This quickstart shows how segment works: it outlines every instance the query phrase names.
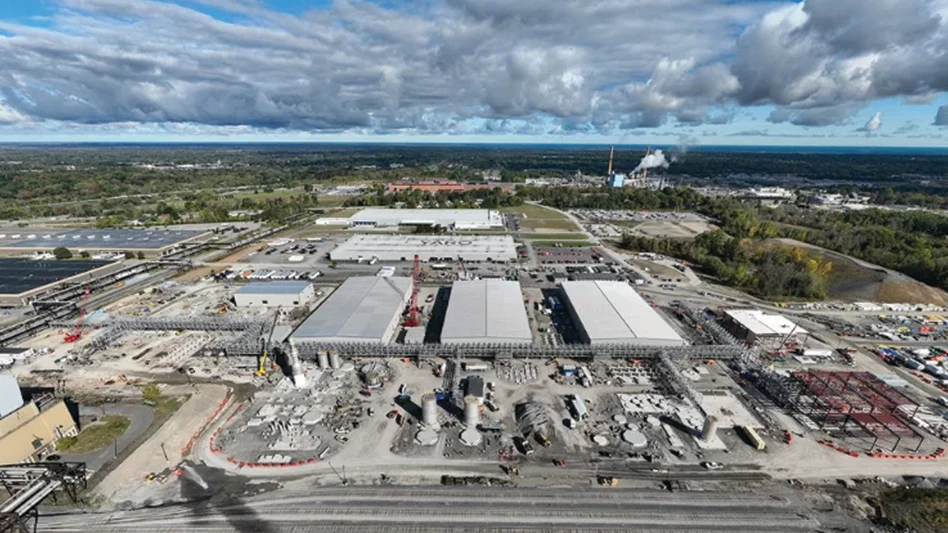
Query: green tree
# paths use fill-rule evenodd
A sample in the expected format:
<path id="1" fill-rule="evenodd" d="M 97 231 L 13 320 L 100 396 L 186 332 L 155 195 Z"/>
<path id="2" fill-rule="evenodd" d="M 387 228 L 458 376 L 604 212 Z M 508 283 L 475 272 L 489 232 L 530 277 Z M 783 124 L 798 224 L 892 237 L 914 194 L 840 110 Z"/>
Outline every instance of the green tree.
<path id="1" fill-rule="evenodd" d="M 130 251 L 125 251 L 124 254 L 125 259 L 133 259 L 136 257 L 135 256 L 134 252 Z"/>
<path id="2" fill-rule="evenodd" d="M 65 247 L 61 246 L 53 249 L 53 255 L 57 258 L 55 259 L 63 260 L 72 258 L 73 256 L 72 252 Z"/>
<path id="3" fill-rule="evenodd" d="M 142 396 L 143 400 L 149 401 L 156 402 L 161 398 L 161 393 L 159 388 L 156 384 L 152 383 L 147 385 L 142 388 Z"/>
<path id="4" fill-rule="evenodd" d="M 146 258 L 144 253 L 141 251 L 140 250 L 137 254 L 137 259 L 142 260 L 143 260 Z"/>
<path id="5" fill-rule="evenodd" d="M 80 253 L 80 257 L 84 259 L 88 259 L 92 256 L 91 255 L 88 251 L 81 251 Z"/>

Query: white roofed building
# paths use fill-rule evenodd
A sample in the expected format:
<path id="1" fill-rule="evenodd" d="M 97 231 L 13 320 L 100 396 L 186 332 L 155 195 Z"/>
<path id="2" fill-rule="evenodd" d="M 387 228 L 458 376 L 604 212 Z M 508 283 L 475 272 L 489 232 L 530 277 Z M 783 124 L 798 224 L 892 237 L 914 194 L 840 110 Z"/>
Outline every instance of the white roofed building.
<path id="1" fill-rule="evenodd" d="M 583 341 L 590 344 L 606 344 L 615 343 L 654 346 L 681 346 L 686 344 L 674 328 L 627 283 L 616 281 L 565 281 L 562 285 L 568 311 Z"/>
<path id="2" fill-rule="evenodd" d="M 499 211 L 486 209 L 390 209 L 375 208 L 363 210 L 349 218 L 349 226 L 354 227 L 378 227 L 421 226 L 428 225 L 460 230 L 469 229 L 481 229 L 500 228 L 504 227 L 503 215 Z"/>
<path id="3" fill-rule="evenodd" d="M 523 301 L 519 282 L 496 279 L 483 279 L 471 281 L 457 281 L 453 283 L 449 302 L 441 335 L 441 343 L 448 344 L 495 343 L 511 343 L 528 344 L 532 343 L 532 335 Z"/>
<path id="4" fill-rule="evenodd" d="M 777 348 L 785 340 L 799 340 L 804 338 L 809 334 L 806 330 L 782 315 L 758 310 L 746 309 L 725 310 L 722 326 L 739 339 L 751 344 L 756 344 L 764 347 Z"/>
<path id="5" fill-rule="evenodd" d="M 501 262 L 513 260 L 518 256 L 516 244 L 510 236 L 444 235 L 354 235 L 330 251 L 330 259 L 337 261 L 369 261 L 374 258 L 380 261 L 412 261 L 416 253 L 422 261 L 444 261 L 461 259 L 470 262 L 482 262 L 486 261 Z"/>
<path id="6" fill-rule="evenodd" d="M 410 299 L 413 285 L 412 279 L 407 277 L 392 277 L 366 276 L 349 278 L 333 292 L 327 300 L 301 324 L 291 336 L 298 342 L 344 342 L 387 343 L 392 339 L 403 312 Z"/>

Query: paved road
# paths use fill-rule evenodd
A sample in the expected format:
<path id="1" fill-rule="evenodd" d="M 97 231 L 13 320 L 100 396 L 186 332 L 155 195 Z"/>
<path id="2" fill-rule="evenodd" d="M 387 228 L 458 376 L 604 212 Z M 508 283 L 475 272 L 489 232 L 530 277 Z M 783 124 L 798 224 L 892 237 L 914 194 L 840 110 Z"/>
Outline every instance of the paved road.
<path id="1" fill-rule="evenodd" d="M 72 454 L 66 453 L 62 454 L 62 461 L 75 462 L 85 462 L 88 470 L 97 471 L 104 465 L 113 459 L 116 453 L 121 453 L 129 444 L 140 436 L 146 430 L 153 420 L 153 410 L 145 405 L 122 404 L 104 404 L 105 415 L 120 415 L 128 417 L 130 421 L 130 427 L 116 441 L 116 446 L 111 443 L 97 450 L 80 454 Z M 80 416 L 93 415 L 101 417 L 103 413 L 102 406 L 80 406 Z"/>
<path id="2" fill-rule="evenodd" d="M 206 500 L 202 502 L 139 510 L 80 515 L 46 516 L 41 518 L 42 530 L 52 532 L 123 532 L 148 531 L 152 533 L 187 531 L 214 532 L 252 532 L 433 531 L 463 529 L 471 531 L 597 531 L 603 530 L 769 532 L 813 531 L 820 525 L 797 504 L 784 498 L 753 493 L 695 492 L 667 492 L 645 489 L 631 490 L 594 487 L 585 490 L 464 487 L 326 487 L 310 489 L 305 495 L 276 497 L 270 496 L 224 501 Z"/>

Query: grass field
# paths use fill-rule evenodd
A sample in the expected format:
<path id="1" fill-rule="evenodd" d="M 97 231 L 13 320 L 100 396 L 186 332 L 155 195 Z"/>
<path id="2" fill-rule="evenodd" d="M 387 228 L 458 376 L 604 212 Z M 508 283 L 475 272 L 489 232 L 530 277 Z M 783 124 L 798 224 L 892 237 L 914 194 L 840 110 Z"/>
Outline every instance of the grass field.
<path id="1" fill-rule="evenodd" d="M 573 239 L 578 240 L 586 240 L 586 235 L 579 233 L 526 233 L 520 235 L 520 238 L 533 241 L 538 240 L 569 240 Z"/>
<path id="2" fill-rule="evenodd" d="M 541 229 L 573 231 L 579 231 L 579 228 L 571 221 L 567 219 L 543 219 L 529 218 L 521 221 L 521 226 L 527 228 L 537 230 Z"/>
<path id="3" fill-rule="evenodd" d="M 513 207 L 507 207 L 501 208 L 501 211 L 505 213 L 519 213 L 528 218 L 559 220 L 568 220 L 565 216 L 558 212 L 545 207 L 529 204 L 524 204 L 524 205 Z"/>
<path id="4" fill-rule="evenodd" d="M 596 244 L 592 242 L 583 240 L 545 240 L 543 241 L 531 241 L 532 245 L 540 247 L 554 247 L 558 246 L 563 247 L 590 247 Z"/>
<path id="5" fill-rule="evenodd" d="M 912 531 L 927 532 L 948 531 L 948 489 L 915 489 L 898 489 L 887 492 L 882 496 L 881 501 L 888 519 L 894 524 L 907 528 Z"/>
<path id="6" fill-rule="evenodd" d="M 340 218 L 351 217 L 363 209 L 355 206 L 332 211 L 320 217 L 321 218 Z M 322 202 L 324 198 L 335 200 L 341 197 L 336 196 L 334 197 L 319 197 L 319 207 L 331 207 Z"/>
<path id="7" fill-rule="evenodd" d="M 525 228 L 571 231 L 579 231 L 578 227 L 564 215 L 558 212 L 545 207 L 530 204 L 526 204 L 521 206 L 502 208 L 501 211 L 507 213 L 521 213 L 524 217 L 521 221 L 521 226 Z"/>
<path id="8" fill-rule="evenodd" d="M 67 437 L 59 440 L 57 444 L 57 451 L 73 453 L 84 453 L 98 449 L 110 443 L 124 433 L 130 425 L 130 421 L 127 417 L 116 415 L 106 415 L 101 418 L 99 422 L 94 425 L 89 426 L 76 437 Z"/>

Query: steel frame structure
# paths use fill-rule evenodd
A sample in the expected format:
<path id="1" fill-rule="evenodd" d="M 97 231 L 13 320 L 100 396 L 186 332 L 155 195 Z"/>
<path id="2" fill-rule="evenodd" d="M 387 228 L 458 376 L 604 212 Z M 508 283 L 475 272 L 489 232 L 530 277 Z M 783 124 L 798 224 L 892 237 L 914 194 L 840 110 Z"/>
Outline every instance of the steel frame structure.
<path id="1" fill-rule="evenodd" d="M 872 438 L 872 443 L 868 448 L 873 451 L 880 442 L 892 442 L 891 451 L 895 451 L 905 439 L 918 439 L 913 451 L 917 453 L 924 441 L 925 436 L 912 428 L 909 421 L 919 409 L 919 405 L 909 397 L 889 386 L 869 372 L 842 372 L 809 370 L 794 372 L 782 379 L 774 374 L 765 375 L 761 387 L 780 404 L 809 418 L 822 430 L 830 428 L 840 431 L 851 437 L 859 437 L 852 429 L 859 429 Z"/>
<path id="2" fill-rule="evenodd" d="M 0 533 L 31 533 L 30 523 L 32 522 L 32 533 L 38 530 L 39 515 L 38 506 L 48 497 L 52 495 L 55 501 L 57 491 L 64 491 L 73 503 L 79 503 L 79 491 L 86 488 L 87 477 L 85 463 L 44 462 L 30 464 L 0 465 L 0 484 L 7 492 L 10 498 L 0 506 Z"/>

